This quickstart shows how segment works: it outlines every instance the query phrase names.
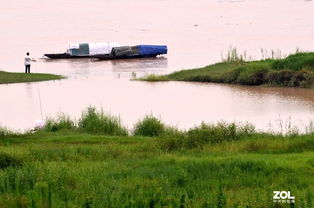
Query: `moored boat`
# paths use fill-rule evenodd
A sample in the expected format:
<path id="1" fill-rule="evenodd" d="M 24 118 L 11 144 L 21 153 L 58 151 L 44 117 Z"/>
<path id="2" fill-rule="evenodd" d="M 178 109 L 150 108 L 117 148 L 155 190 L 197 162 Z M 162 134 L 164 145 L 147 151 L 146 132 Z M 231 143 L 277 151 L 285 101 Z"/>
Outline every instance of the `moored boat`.
<path id="1" fill-rule="evenodd" d="M 92 58 L 100 60 L 120 59 L 131 58 L 136 58 L 155 57 L 163 54 L 167 54 L 167 45 L 147 45 L 125 46 L 121 46 L 116 43 L 82 43 L 80 44 L 71 44 L 66 52 L 64 53 L 44 54 L 45 57 L 52 59 L 62 59 L 85 58 Z"/>

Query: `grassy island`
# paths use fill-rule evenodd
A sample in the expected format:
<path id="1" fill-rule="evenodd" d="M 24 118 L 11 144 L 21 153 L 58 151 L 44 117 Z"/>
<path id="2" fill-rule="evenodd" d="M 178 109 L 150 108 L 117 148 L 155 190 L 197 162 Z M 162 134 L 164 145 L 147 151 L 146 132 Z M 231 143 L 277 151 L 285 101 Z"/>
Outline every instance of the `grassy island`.
<path id="1" fill-rule="evenodd" d="M 60 75 L 49 74 L 35 73 L 28 73 L 30 74 L 22 73 L 18 73 L 10 72 L 0 71 L 0 84 L 19 83 L 26 82 L 30 82 L 45 81 L 52 80 L 63 79 L 64 77 Z"/>
<path id="2" fill-rule="evenodd" d="M 185 81 L 204 82 L 227 83 L 247 85 L 267 85 L 272 86 L 297 87 L 314 88 L 314 52 L 308 53 L 299 52 L 282 59 L 268 59 L 257 61 L 245 61 L 235 53 L 230 53 L 227 59 L 223 62 L 201 68 L 188 70 L 184 70 L 172 73 L 168 75 L 152 75 L 139 79 L 145 81 Z"/>
<path id="3" fill-rule="evenodd" d="M 6 129 L 0 130 L 0 207 L 14 208 L 19 207 L 143 207 L 184 207 L 193 208 L 208 207 L 227 208 L 232 207 L 236 208 L 249 207 L 254 208 L 313 207 L 314 183 L 314 135 L 311 131 L 303 135 L 294 130 L 286 135 L 270 133 L 257 133 L 251 125 L 239 125 L 231 123 L 222 123 L 211 125 L 205 124 L 183 131 L 167 126 L 154 116 L 147 116 L 136 124 L 131 132 L 121 125 L 119 118 L 101 113 L 90 107 L 77 122 L 66 116 L 48 120 L 45 128 L 34 133 L 17 134 Z M 296 201 L 292 204 L 273 202 L 273 191 L 291 191 Z"/>

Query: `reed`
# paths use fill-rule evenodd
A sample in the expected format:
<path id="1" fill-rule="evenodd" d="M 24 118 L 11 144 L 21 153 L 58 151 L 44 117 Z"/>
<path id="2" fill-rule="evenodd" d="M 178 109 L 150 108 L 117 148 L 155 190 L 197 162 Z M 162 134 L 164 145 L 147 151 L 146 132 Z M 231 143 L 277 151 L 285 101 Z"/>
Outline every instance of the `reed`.
<path id="1" fill-rule="evenodd" d="M 247 57 L 247 56 L 246 52 L 243 52 L 243 54 L 239 53 L 237 49 L 237 48 L 231 46 L 228 51 L 226 56 L 225 58 L 222 54 L 222 62 L 229 63 L 244 63 L 246 61 Z"/>
<path id="2" fill-rule="evenodd" d="M 126 128 L 122 126 L 120 119 L 117 117 L 107 113 L 105 113 L 101 110 L 102 111 L 97 111 L 95 107 L 90 107 L 84 112 L 83 112 L 81 117 L 78 123 L 78 129 L 84 132 L 93 133 L 100 133 L 108 135 L 115 135 L 124 136 L 128 135 L 128 132 Z"/>
<path id="3" fill-rule="evenodd" d="M 44 130 L 52 132 L 54 132 L 66 129 L 69 130 L 76 130 L 77 128 L 75 121 L 72 120 L 69 115 L 64 114 L 60 114 L 57 118 L 58 119 L 48 118 L 46 120 Z"/>

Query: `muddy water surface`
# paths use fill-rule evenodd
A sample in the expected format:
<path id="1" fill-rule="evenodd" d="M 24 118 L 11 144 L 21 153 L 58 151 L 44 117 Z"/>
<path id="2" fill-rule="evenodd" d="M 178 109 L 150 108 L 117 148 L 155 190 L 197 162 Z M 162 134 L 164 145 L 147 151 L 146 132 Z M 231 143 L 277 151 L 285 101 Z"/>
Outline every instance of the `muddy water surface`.
<path id="1" fill-rule="evenodd" d="M 40 119 L 42 110 L 43 117 L 54 116 L 60 112 L 65 112 L 77 118 L 81 111 L 90 105 L 103 108 L 104 110 L 120 116 L 125 124 L 131 127 L 133 123 L 146 114 L 151 113 L 161 117 L 165 122 L 183 128 L 191 127 L 203 121 L 207 122 L 228 121 L 251 122 L 261 129 L 275 128 L 280 131 L 291 124 L 303 129 L 314 117 L 314 91 L 305 89 L 292 89 L 236 86 L 232 85 L 190 83 L 181 82 L 151 83 L 129 81 L 132 76 L 143 76 L 150 73 L 167 73 L 182 69 L 199 67 L 220 61 L 222 54 L 226 54 L 230 45 L 236 46 L 241 51 L 246 51 L 248 58 L 257 59 L 270 55 L 270 51 L 279 49 L 282 55 L 291 53 L 298 47 L 304 50 L 314 50 L 314 21 L 314 1 L 292 0 L 269 1 L 265 0 L 236 1 L 212 0 L 138 0 L 134 1 L 120 0 L 66 0 L 44 1 L 30 0 L 26 1 L 12 0 L 2 4 L 0 10 L 1 41 L 0 54 L 0 69 L 8 71 L 23 71 L 23 59 L 25 52 L 29 51 L 38 61 L 32 65 L 32 72 L 56 73 L 68 76 L 66 80 L 35 83 L 0 85 L 0 124 L 10 128 L 23 129 L 32 127 L 35 120 Z M 40 59 L 44 53 L 63 52 L 70 42 L 106 42 L 112 41 L 127 45 L 138 44 L 167 44 L 169 49 L 169 55 L 156 59 L 144 59 L 105 61 L 97 62 L 89 60 L 46 60 Z"/>

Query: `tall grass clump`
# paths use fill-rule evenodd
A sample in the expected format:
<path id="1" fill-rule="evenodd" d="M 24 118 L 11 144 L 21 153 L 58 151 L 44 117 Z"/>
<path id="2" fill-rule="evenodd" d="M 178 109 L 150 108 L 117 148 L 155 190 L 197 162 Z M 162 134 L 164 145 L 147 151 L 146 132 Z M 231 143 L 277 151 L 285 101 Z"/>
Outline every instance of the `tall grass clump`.
<path id="1" fill-rule="evenodd" d="M 83 112 L 81 117 L 78 123 L 78 127 L 80 131 L 91 133 L 98 133 L 107 135 L 118 136 L 126 136 L 128 135 L 128 131 L 121 123 L 120 119 L 117 117 L 107 114 L 102 111 L 97 111 L 95 107 L 90 107 L 84 112 Z"/>
<path id="2" fill-rule="evenodd" d="M 243 125 L 245 126 L 240 126 L 235 123 L 231 123 L 219 122 L 221 123 L 211 125 L 203 123 L 200 126 L 192 128 L 186 133 L 187 135 L 187 147 L 201 147 L 205 144 L 210 144 L 221 143 L 225 141 L 229 141 L 238 140 L 244 137 L 246 137 L 250 136 L 255 133 L 255 130 L 253 126 L 249 124 Z"/>
<path id="3" fill-rule="evenodd" d="M 1 127 L 0 125 L 0 139 L 3 138 L 7 137 L 8 136 L 12 136 L 17 134 L 5 127 Z"/>
<path id="4" fill-rule="evenodd" d="M 271 50 L 270 53 L 271 54 L 269 54 L 267 49 L 264 49 L 262 48 L 260 49 L 261 53 L 262 60 L 273 59 L 282 59 L 286 57 L 286 55 L 285 55 L 281 52 L 282 51 L 278 49 L 276 50 Z M 299 49 L 296 49 L 296 53 L 299 53 Z"/>
<path id="5" fill-rule="evenodd" d="M 155 141 L 156 145 L 161 149 L 167 151 L 171 151 L 183 149 L 186 147 L 186 142 L 187 138 L 186 133 L 185 131 L 182 131 L 174 127 L 168 127 L 168 125 L 165 129 L 165 130 Z"/>
<path id="6" fill-rule="evenodd" d="M 254 126 L 250 124 L 241 125 L 234 123 L 221 122 L 216 124 L 209 124 L 203 123 L 200 125 L 183 132 L 176 129 L 168 130 L 157 139 L 157 142 L 160 148 L 164 150 L 169 151 L 181 149 L 202 148 L 207 144 L 219 144 L 223 142 L 234 141 L 249 137 L 257 133 Z"/>
<path id="7" fill-rule="evenodd" d="M 76 128 L 75 122 L 67 115 L 63 114 L 60 114 L 57 119 L 49 118 L 46 121 L 46 123 L 44 129 L 45 130 L 49 132 L 55 132 L 61 130 L 67 129 L 68 130 L 75 130 Z"/>
<path id="8" fill-rule="evenodd" d="M 159 136 L 165 132 L 165 126 L 161 121 L 161 120 L 157 118 L 152 115 L 146 115 L 144 118 L 136 123 L 134 129 L 134 135 L 138 135 L 151 137 L 155 137 Z"/>
<path id="9" fill-rule="evenodd" d="M 246 52 L 245 52 L 242 54 L 239 53 L 237 49 L 238 48 L 232 47 L 230 47 L 227 53 L 227 55 L 224 59 L 224 57 L 222 57 L 222 62 L 231 63 L 244 63 L 246 59 Z"/>
<path id="10" fill-rule="evenodd" d="M 0 152 L 0 169 L 4 169 L 10 167 L 18 167 L 22 165 L 22 161 L 21 160 L 6 153 Z"/>

